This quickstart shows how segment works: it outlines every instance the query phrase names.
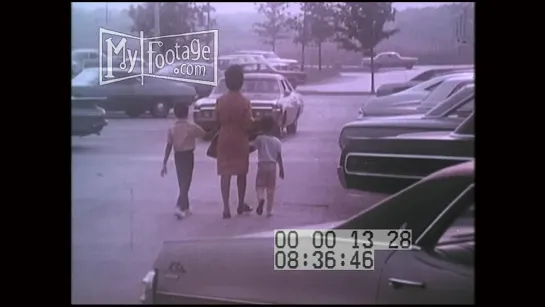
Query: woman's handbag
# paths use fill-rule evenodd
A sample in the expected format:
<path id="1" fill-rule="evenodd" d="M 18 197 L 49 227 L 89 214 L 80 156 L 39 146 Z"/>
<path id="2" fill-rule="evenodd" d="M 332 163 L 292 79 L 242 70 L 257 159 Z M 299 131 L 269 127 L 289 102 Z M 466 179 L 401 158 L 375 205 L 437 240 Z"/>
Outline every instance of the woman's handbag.
<path id="1" fill-rule="evenodd" d="M 207 156 L 213 158 L 217 158 L 217 146 L 219 134 L 219 130 L 214 136 L 211 141 L 207 150 L 206 153 Z"/>

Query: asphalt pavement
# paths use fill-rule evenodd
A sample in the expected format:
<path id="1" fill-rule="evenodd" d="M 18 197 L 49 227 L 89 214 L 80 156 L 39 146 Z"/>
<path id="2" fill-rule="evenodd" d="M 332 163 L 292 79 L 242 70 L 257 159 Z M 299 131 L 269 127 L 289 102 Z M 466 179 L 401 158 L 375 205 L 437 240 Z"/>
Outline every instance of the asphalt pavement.
<path id="1" fill-rule="evenodd" d="M 220 190 L 215 161 L 204 154 L 209 142 L 200 141 L 195 152 L 195 167 L 190 196 L 192 216 L 180 221 L 172 216 L 178 191 L 172 158 L 165 178 L 159 177 L 167 130 L 174 118 L 158 119 L 149 118 L 131 119 L 120 116 L 113 116 L 101 135 L 72 139 L 72 304 L 137 304 L 141 291 L 141 280 L 152 265 L 163 241 L 215 236 L 230 236 L 288 227 L 341 220 L 349 217 L 382 199 L 384 195 L 345 191 L 338 182 L 336 172 L 339 157 L 338 136 L 343 124 L 356 118 L 358 109 L 369 96 L 308 96 L 304 96 L 305 110 L 300 121 L 298 134 L 282 139 L 286 179 L 278 180 L 274 216 L 270 218 L 253 214 L 242 216 L 236 216 L 236 183 L 233 178 L 231 196 L 232 219 L 223 221 Z M 257 206 L 254 188 L 257 159 L 253 153 L 248 179 L 247 202 L 253 207 Z"/>

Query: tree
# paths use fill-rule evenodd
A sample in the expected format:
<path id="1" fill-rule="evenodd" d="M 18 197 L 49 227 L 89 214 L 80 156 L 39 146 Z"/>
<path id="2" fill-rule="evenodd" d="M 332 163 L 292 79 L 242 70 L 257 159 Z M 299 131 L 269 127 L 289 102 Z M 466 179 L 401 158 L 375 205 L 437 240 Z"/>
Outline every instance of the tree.
<path id="1" fill-rule="evenodd" d="M 392 2 L 346 2 L 338 4 L 336 17 L 337 27 L 337 36 L 336 40 L 341 43 L 341 47 L 346 50 L 361 52 L 363 56 L 371 56 L 371 92 L 375 92 L 374 75 L 374 64 L 375 48 L 381 41 L 390 37 L 399 31 L 399 29 L 384 29 L 385 24 L 390 21 L 394 21 L 396 12 L 392 6 Z"/>
<path id="2" fill-rule="evenodd" d="M 311 39 L 309 22 L 308 15 L 308 2 L 301 2 L 300 5 L 301 12 L 294 16 L 290 16 L 287 21 L 287 25 L 289 29 L 294 30 L 295 34 L 292 41 L 296 44 L 301 44 L 301 70 L 304 70 L 305 60 L 305 49 Z"/>
<path id="3" fill-rule="evenodd" d="M 310 22 L 309 22 L 312 41 L 317 45 L 318 49 L 318 59 L 319 71 L 322 67 L 322 44 L 325 42 L 335 34 L 334 13 L 334 8 L 331 3 L 321 2 L 310 2 L 308 6 L 309 16 Z"/>
<path id="4" fill-rule="evenodd" d="M 273 51 L 275 52 L 276 42 L 281 39 L 288 38 L 285 33 L 288 16 L 286 12 L 289 6 L 289 2 L 255 2 L 259 13 L 265 17 L 265 22 L 258 22 L 254 24 L 254 31 L 263 39 L 264 43 L 272 46 Z"/>
<path id="5" fill-rule="evenodd" d="M 206 16 L 207 8 L 206 4 L 193 2 L 160 2 L 160 34 L 154 33 L 154 7 L 155 3 L 146 2 L 136 6 L 132 5 L 129 10 L 129 16 L 133 22 L 132 31 L 143 31 L 145 37 L 173 35 L 193 32 L 205 29 L 207 25 L 207 20 Z M 176 42 L 183 44 L 189 43 L 187 41 L 194 38 L 183 36 L 182 37 L 162 38 L 163 45 L 162 48 L 163 51 L 173 49 Z"/>

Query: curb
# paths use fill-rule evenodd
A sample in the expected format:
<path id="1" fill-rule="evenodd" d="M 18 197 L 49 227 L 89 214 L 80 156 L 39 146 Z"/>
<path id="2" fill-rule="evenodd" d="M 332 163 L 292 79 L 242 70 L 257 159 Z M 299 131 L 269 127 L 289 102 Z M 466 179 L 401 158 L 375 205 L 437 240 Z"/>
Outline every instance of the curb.
<path id="1" fill-rule="evenodd" d="M 347 91 L 343 92 L 339 91 L 328 91 L 308 90 L 309 91 L 301 90 L 296 90 L 298 93 L 306 95 L 319 95 L 340 96 L 351 96 L 374 95 L 374 94 L 368 91 Z"/>

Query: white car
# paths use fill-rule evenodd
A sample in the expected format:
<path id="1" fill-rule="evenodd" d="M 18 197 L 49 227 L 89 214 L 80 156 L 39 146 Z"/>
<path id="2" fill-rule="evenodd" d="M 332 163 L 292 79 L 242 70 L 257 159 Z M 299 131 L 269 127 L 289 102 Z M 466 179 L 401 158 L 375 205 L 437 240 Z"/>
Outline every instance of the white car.
<path id="1" fill-rule="evenodd" d="M 241 50 L 243 51 L 238 51 L 235 53 L 240 54 L 261 55 L 268 61 L 271 63 L 288 65 L 289 70 L 290 69 L 298 69 L 299 67 L 298 61 L 293 59 L 283 59 L 281 58 L 273 52 L 271 51 L 246 50 Z"/>
<path id="2" fill-rule="evenodd" d="M 304 105 L 302 97 L 285 77 L 279 74 L 265 73 L 246 73 L 244 76 L 244 82 L 242 90 L 243 95 L 251 101 L 253 117 L 258 120 L 264 116 L 270 115 L 274 118 L 283 133 L 284 127 L 289 135 L 297 133 L 298 121 L 304 110 Z M 194 106 L 194 121 L 207 131 L 212 131 L 218 128 L 215 111 L 216 103 L 217 99 L 228 91 L 226 87 L 224 78 L 221 78 L 217 86 L 208 97 L 197 100 Z"/>
<path id="3" fill-rule="evenodd" d="M 409 114 L 414 113 L 418 113 L 416 108 L 420 106 L 432 107 L 445 100 L 459 90 L 465 85 L 474 83 L 474 73 L 461 73 L 437 77 L 428 81 L 419 84 L 406 90 L 387 96 L 376 97 L 369 100 L 359 111 L 358 118 L 362 118 L 379 116 L 392 116 Z M 415 112 L 411 112 L 410 108 L 415 108 Z"/>
<path id="4" fill-rule="evenodd" d="M 393 68 L 404 67 L 410 70 L 418 61 L 418 59 L 413 57 L 402 57 L 399 53 L 395 52 L 382 52 L 375 56 L 373 60 L 374 68 L 378 70 L 378 69 L 383 68 Z M 362 60 L 362 67 L 366 68 L 370 67 L 371 63 L 371 57 L 364 57 Z"/>

